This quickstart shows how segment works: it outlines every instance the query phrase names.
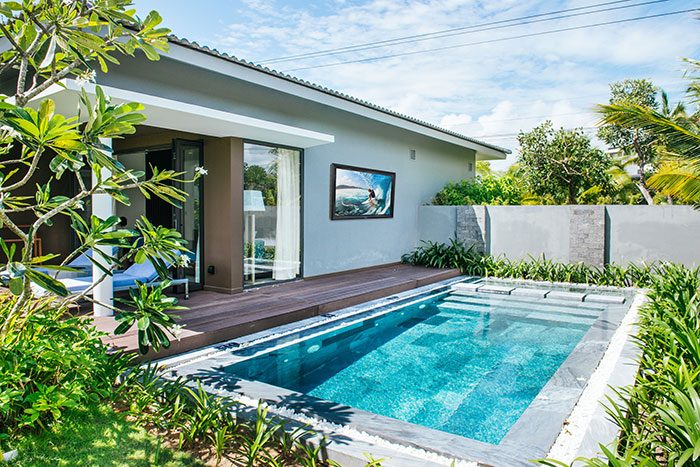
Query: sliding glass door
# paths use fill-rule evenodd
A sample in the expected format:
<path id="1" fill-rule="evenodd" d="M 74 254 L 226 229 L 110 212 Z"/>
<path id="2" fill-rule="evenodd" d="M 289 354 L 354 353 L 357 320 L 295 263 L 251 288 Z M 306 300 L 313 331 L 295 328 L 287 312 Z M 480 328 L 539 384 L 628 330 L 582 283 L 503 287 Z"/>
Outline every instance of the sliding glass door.
<path id="1" fill-rule="evenodd" d="M 293 280 L 301 277 L 301 173 L 302 155 L 300 150 L 246 143 L 244 147 L 244 212 L 243 227 L 244 285 L 249 287 L 262 284 Z"/>

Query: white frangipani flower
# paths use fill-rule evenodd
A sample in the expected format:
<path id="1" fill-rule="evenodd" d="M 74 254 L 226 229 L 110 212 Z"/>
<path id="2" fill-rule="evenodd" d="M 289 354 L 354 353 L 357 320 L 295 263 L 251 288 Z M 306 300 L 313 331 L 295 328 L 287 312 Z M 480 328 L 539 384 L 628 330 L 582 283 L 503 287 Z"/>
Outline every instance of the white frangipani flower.
<path id="1" fill-rule="evenodd" d="M 95 70 L 90 70 L 81 74 L 76 78 L 76 82 L 81 86 L 88 83 L 94 83 L 96 80 L 96 74 Z"/>
<path id="2" fill-rule="evenodd" d="M 195 170 L 195 174 L 201 176 L 208 175 L 208 170 L 203 167 L 195 167 L 194 172 Z"/>
<path id="3" fill-rule="evenodd" d="M 6 137 L 16 138 L 21 135 L 14 129 L 11 127 L 6 125 L 2 125 L 1 127 L 0 125 L 0 132 L 5 133 Z"/>
<path id="4" fill-rule="evenodd" d="M 182 267 L 188 267 L 191 261 L 189 256 L 183 254 L 179 256 L 179 265 Z"/>
<path id="5" fill-rule="evenodd" d="M 180 341 L 181 338 L 182 326 L 178 324 L 175 324 L 171 329 L 173 335 Z"/>

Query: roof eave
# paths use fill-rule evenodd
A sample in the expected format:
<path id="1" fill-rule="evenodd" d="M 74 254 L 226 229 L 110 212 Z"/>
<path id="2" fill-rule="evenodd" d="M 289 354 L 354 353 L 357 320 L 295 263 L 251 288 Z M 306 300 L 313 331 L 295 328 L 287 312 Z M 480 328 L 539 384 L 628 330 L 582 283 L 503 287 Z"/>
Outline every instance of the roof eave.
<path id="1" fill-rule="evenodd" d="M 171 49 L 167 56 L 172 59 L 211 70 L 260 85 L 270 87 L 285 92 L 280 82 L 296 88 L 297 92 L 290 89 L 285 91 L 300 97 L 318 101 L 324 99 L 326 104 L 345 110 L 352 111 L 351 106 L 357 106 L 367 110 L 378 120 L 476 151 L 478 160 L 492 160 L 503 159 L 512 152 L 508 149 L 489 144 L 411 117 L 390 110 L 371 103 L 295 77 L 272 70 L 189 41 L 175 36 L 169 36 L 169 41 L 182 49 L 178 50 Z M 206 63 L 198 63 L 186 51 L 191 51 L 197 54 L 219 59 L 220 64 Z M 222 64 L 237 66 L 246 72 L 233 75 L 231 67 L 227 68 Z M 325 97 L 326 99 L 314 98 L 314 94 Z M 307 93 L 300 93 L 297 89 L 305 89 Z M 336 101 L 334 106 L 328 99 Z M 365 112 L 365 116 L 372 117 Z M 380 114 L 383 118 L 376 118 Z"/>

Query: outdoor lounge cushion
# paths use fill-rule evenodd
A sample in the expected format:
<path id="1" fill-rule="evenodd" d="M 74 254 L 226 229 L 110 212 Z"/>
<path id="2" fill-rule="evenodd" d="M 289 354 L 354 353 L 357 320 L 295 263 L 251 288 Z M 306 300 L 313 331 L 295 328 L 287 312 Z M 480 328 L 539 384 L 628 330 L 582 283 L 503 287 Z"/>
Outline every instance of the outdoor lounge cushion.
<path id="1" fill-rule="evenodd" d="M 144 283 L 148 283 L 156 279 L 158 275 L 156 270 L 150 261 L 145 261 L 141 264 L 135 263 L 123 272 L 113 274 L 113 290 L 126 290 L 136 286 L 136 280 Z M 71 292 L 76 292 L 87 288 L 92 282 L 92 276 L 87 276 L 74 279 L 67 284 L 65 280 L 64 283 Z"/>
<path id="2" fill-rule="evenodd" d="M 93 253 L 93 249 L 88 249 L 87 251 L 81 254 L 70 262 L 66 266 L 80 271 L 79 275 L 85 275 L 90 274 L 92 267 L 92 263 L 89 258 L 91 258 Z M 57 272 L 52 269 L 37 267 L 36 270 L 52 276 Z M 69 273 L 61 270 L 58 277 L 69 277 L 76 273 Z M 112 253 L 113 255 L 117 247 L 112 247 Z"/>

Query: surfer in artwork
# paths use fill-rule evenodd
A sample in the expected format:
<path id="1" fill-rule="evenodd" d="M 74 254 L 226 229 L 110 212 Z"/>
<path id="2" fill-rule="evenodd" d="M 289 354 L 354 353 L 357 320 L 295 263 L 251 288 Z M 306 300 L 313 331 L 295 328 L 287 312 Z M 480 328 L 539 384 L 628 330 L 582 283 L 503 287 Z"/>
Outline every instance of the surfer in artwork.
<path id="1" fill-rule="evenodd" d="M 368 201 L 371 206 L 376 207 L 377 205 L 376 199 L 376 195 L 375 191 L 371 188 L 368 188 Z"/>

